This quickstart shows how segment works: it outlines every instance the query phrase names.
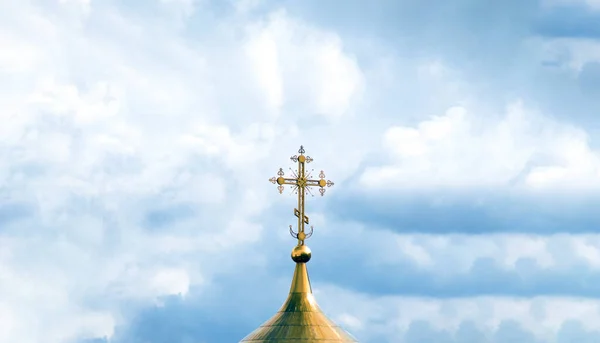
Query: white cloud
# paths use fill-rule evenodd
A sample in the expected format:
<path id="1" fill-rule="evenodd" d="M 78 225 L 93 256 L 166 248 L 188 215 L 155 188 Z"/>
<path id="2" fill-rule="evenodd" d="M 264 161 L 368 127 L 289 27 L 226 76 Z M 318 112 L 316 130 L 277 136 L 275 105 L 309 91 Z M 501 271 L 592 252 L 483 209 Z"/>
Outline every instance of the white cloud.
<path id="1" fill-rule="evenodd" d="M 344 52 L 340 38 L 278 12 L 258 24 L 247 21 L 214 27 L 214 36 L 219 42 L 219 49 L 211 48 L 211 42 L 192 44 L 180 35 L 183 24 L 201 4 L 190 1 L 174 1 L 148 5 L 147 11 L 158 10 L 155 19 L 131 16 L 105 2 L 65 2 L 58 4 L 3 4 L 0 12 L 10 11 L 18 20 L 2 20 L 0 26 L 0 72 L 10 77 L 0 82 L 3 124 L 0 128 L 0 183 L 6 190 L 2 204 L 23 203 L 32 211 L 28 217 L 4 224 L 0 262 L 0 342 L 62 342 L 89 337 L 112 337 L 115 325 L 126 323 L 121 306 L 129 300 L 152 302 L 164 295 L 184 294 L 209 282 L 217 266 L 199 267 L 199 260 L 251 248 L 261 238 L 263 229 L 257 219 L 277 195 L 266 180 L 279 166 L 263 163 L 272 154 L 280 157 L 283 164 L 298 147 L 300 113 L 281 120 L 261 113 L 262 93 L 245 92 L 263 86 L 268 105 L 278 111 L 290 101 L 301 104 L 302 111 L 334 116 L 345 114 L 362 87 L 362 74 L 355 61 Z M 206 210 L 207 215 L 190 219 L 177 215 L 165 230 L 148 228 L 148 212 L 186 205 L 192 212 Z M 265 45 L 278 57 L 262 67 Z M 333 146 L 316 160 L 326 161 L 337 147 Z M 103 299 L 101 305 L 88 305 L 91 299 Z M 330 169 L 333 173 L 346 169 L 340 165 Z M 258 70 L 257 79 L 245 77 Z M 272 190 L 274 198 L 265 197 Z"/>
<path id="2" fill-rule="evenodd" d="M 184 23 L 191 18 L 198 6 L 202 2 L 195 0 L 160 0 L 160 3 L 163 4 L 163 9 L 170 13 L 174 15 L 177 21 L 175 23 L 175 27 L 179 29 L 183 27 Z"/>
<path id="3" fill-rule="evenodd" d="M 151 286 L 156 295 L 175 295 L 179 294 L 184 295 L 188 292 L 190 283 L 188 275 L 185 270 L 170 269 L 158 270 L 151 280 Z"/>
<path id="4" fill-rule="evenodd" d="M 264 92 L 268 106 L 276 111 L 286 102 L 293 106 L 297 103 L 308 102 L 310 111 L 329 116 L 340 116 L 346 113 L 356 97 L 360 96 L 363 85 L 363 76 L 355 60 L 344 52 L 341 40 L 337 35 L 320 31 L 288 17 L 283 10 L 271 15 L 266 22 L 248 27 L 250 37 L 245 49 L 254 67 L 254 73 Z"/>
<path id="5" fill-rule="evenodd" d="M 540 43 L 539 39 L 534 39 L 535 44 L 541 47 L 542 61 L 556 61 L 562 63 L 564 62 L 564 67 L 575 75 L 579 74 L 587 63 L 596 62 L 600 62 L 600 43 L 593 39 L 581 38 L 561 38 L 543 39 Z"/>
<path id="6" fill-rule="evenodd" d="M 237 13 L 247 13 L 265 3 L 264 2 L 263 0 L 232 0 L 236 9 Z"/>
<path id="7" fill-rule="evenodd" d="M 80 11 L 80 13 L 84 15 L 88 15 L 91 10 L 91 6 L 92 2 L 91 0 L 59 0 L 59 3 L 64 6 L 67 6 L 72 7 Z"/>
<path id="8" fill-rule="evenodd" d="M 522 259 L 532 259 L 540 268 L 551 272 L 562 273 L 574 271 L 584 265 L 595 271 L 599 271 L 600 243 L 600 234 L 558 234 L 544 235 L 513 233 L 500 233 L 480 235 L 458 234 L 437 235 L 433 234 L 401 234 L 386 230 L 375 230 L 368 225 L 329 223 L 323 223 L 318 216 L 313 216 L 321 225 L 317 228 L 321 240 L 335 240 L 343 229 L 345 233 L 344 243 L 353 246 L 360 243 L 363 248 L 360 253 L 368 265 L 381 266 L 403 265 L 407 262 L 413 265 L 416 269 L 429 272 L 433 275 L 467 275 L 478 260 L 491 259 L 501 268 L 507 271 L 515 270 Z M 356 240 L 352 237 L 361 237 Z"/>
<path id="9" fill-rule="evenodd" d="M 503 321 L 515 321 L 521 324 L 524 330 L 531 333 L 543 342 L 556 342 L 557 334 L 563 324 L 571 320 L 581 323 L 585 330 L 600 330 L 600 302 L 588 299 L 561 297 L 547 297 L 519 298 L 486 296 L 482 297 L 441 299 L 396 296 L 374 297 L 367 297 L 362 294 L 330 286 L 319 287 L 317 299 L 326 312 L 341 319 L 345 318 L 345 313 L 351 313 L 355 316 L 349 324 L 353 328 L 355 335 L 365 339 L 384 336 L 391 340 L 405 339 L 411 325 L 419 321 L 424 321 L 430 324 L 432 329 L 448 331 L 444 336 L 452 337 L 462 324 L 469 321 L 475 323 L 486 336 L 492 336 L 498 331 Z"/>
<path id="10" fill-rule="evenodd" d="M 543 5 L 551 7 L 555 6 L 568 5 L 584 6 L 592 10 L 600 10 L 600 1 L 596 0 L 546 0 L 542 1 Z"/>
<path id="11" fill-rule="evenodd" d="M 588 263 L 595 268 L 600 268 L 600 247 L 596 244 L 590 243 L 583 241 L 573 241 L 573 247 L 577 255 Z"/>
<path id="12" fill-rule="evenodd" d="M 381 80 L 392 86 L 395 78 L 387 68 L 376 76 L 364 71 L 338 34 L 312 26 L 280 10 L 255 22 L 243 16 L 261 4 L 253 1 L 239 2 L 237 17 L 216 24 L 201 1 L 148 2 L 142 14 L 98 1 L 64 1 L 60 3 L 0 2 L 0 120 L 0 181 L 2 206 L 21 202 L 31 209 L 26 217 L 3 221 L 0 242 L 0 342 L 64 342 L 72 339 L 111 336 L 116 325 L 128 323 L 122 308 L 131 300 L 151 303 L 162 296 L 201 290 L 224 265 L 208 263 L 212 259 L 228 264 L 231 252 L 257 254 L 254 244 L 262 239 L 261 216 L 274 201 L 296 202 L 293 197 L 277 198 L 277 191 L 266 179 L 293 164 L 287 159 L 302 143 L 315 161 L 309 166 L 318 173 L 322 168 L 339 188 L 359 169 L 386 121 L 373 112 L 352 116 L 368 85 L 374 95 Z M 413 127 L 403 126 L 389 129 L 385 141 L 392 157 L 390 173 L 394 179 L 400 170 L 422 187 L 433 175 L 450 185 L 495 184 L 509 180 L 529 158 L 532 149 L 550 153 L 566 170 L 533 169 L 525 183 L 529 185 L 589 177 L 596 166 L 582 131 L 531 118 L 517 106 L 503 119 L 481 129 L 467 107 Z M 456 262 L 458 272 L 480 257 L 490 256 L 510 269 L 519 258 L 531 257 L 544 266 L 555 266 L 557 259 L 546 238 L 513 236 L 486 238 L 394 236 L 381 241 L 393 244 L 385 263 L 395 263 L 400 252 L 424 270 L 438 268 L 442 260 Z M 597 267 L 598 240 L 572 237 L 574 248 L 566 255 Z M 160 228 L 148 224 L 149 213 L 181 206 L 201 213 L 191 219 L 178 214 Z M 441 87 L 452 72 L 439 61 L 423 64 L 420 75 Z M 345 311 L 339 320 L 358 330 L 366 327 L 355 311 Z M 197 32 L 181 34 L 185 24 L 196 12 L 206 16 L 194 23 Z M 329 229 L 326 217 L 315 214 L 310 219 L 321 224 L 322 233 L 340 234 Z M 423 302 L 406 303 L 424 307 L 436 319 L 438 307 Z M 491 151 L 501 157 L 487 163 L 479 163 Z M 465 167 L 477 166 L 475 175 L 465 175 Z M 546 130 L 540 134 L 532 128 L 541 123 Z M 451 166 L 435 175 L 434 166 Z M 393 163 L 410 159 L 408 168 Z"/>
<path id="13" fill-rule="evenodd" d="M 368 168 L 361 176 L 361 183 L 373 187 L 385 187 L 390 186 L 406 188 L 447 187 L 505 187 L 514 183 L 527 189 L 559 189 L 566 190 L 577 189 L 584 190 L 600 186 L 600 159 L 598 153 L 589 147 L 587 134 L 582 129 L 559 123 L 528 110 L 520 103 L 509 105 L 504 116 L 498 119 L 472 114 L 464 107 L 452 107 L 443 115 L 422 121 L 413 127 L 403 126 L 390 127 L 383 136 L 382 146 L 389 154 L 389 161 L 385 166 Z"/>
<path id="14" fill-rule="evenodd" d="M 399 249 L 413 261 L 419 266 L 428 266 L 432 264 L 432 260 L 431 256 L 422 246 L 415 244 L 412 239 L 402 239 L 405 237 L 398 239 Z"/>
<path id="15" fill-rule="evenodd" d="M 8 74 L 26 72 L 34 69 L 38 61 L 39 55 L 35 46 L 19 40 L 8 32 L 0 32 L 0 72 Z"/>
<path id="16" fill-rule="evenodd" d="M 280 69 L 279 56 L 277 49 L 277 45 L 271 32 L 265 30 L 247 44 L 246 51 L 254 66 L 255 74 L 265 93 L 267 104 L 272 110 L 279 110 L 284 101 L 283 96 L 283 83 Z"/>

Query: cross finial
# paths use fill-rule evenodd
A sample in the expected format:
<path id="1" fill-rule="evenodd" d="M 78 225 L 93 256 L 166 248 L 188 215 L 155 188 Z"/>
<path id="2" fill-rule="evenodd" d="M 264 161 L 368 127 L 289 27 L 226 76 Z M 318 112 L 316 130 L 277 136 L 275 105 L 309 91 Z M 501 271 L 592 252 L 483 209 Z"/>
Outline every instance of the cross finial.
<path id="1" fill-rule="evenodd" d="M 309 218 L 305 214 L 305 195 L 307 191 L 312 196 L 310 187 L 319 187 L 319 191 L 322 197 L 326 191 L 325 187 L 330 187 L 334 185 L 333 181 L 325 180 L 325 175 L 322 170 L 319 174 L 319 179 L 311 179 L 311 172 L 306 173 L 305 168 L 305 164 L 313 161 L 312 157 L 304 155 L 305 151 L 302 145 L 298 151 L 299 155 L 292 156 L 291 160 L 298 163 L 296 172 L 290 168 L 293 178 L 284 178 L 285 173 L 281 167 L 277 173 L 278 177 L 273 177 L 269 180 L 274 184 L 278 184 L 278 189 L 281 194 L 284 189 L 284 185 L 290 185 L 298 196 L 298 208 L 294 208 L 294 214 L 298 219 L 298 226 L 296 233 L 290 224 L 290 233 L 293 237 L 298 239 L 298 246 L 304 245 L 304 240 L 310 237 L 314 231 L 311 225 L 309 233 L 305 233 L 305 225 L 309 224 Z"/>

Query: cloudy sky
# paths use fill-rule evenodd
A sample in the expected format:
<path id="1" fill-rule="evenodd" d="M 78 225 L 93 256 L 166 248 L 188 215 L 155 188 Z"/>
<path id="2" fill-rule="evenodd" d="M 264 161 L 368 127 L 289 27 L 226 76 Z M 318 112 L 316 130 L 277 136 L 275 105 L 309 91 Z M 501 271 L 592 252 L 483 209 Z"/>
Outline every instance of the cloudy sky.
<path id="1" fill-rule="evenodd" d="M 337 184 L 322 197 L 310 198 L 307 209 L 316 232 L 308 242 L 314 253 L 309 268 L 317 299 L 326 313 L 364 343 L 514 343 L 600 342 L 600 2 L 596 0 L 384 0 L 380 1 L 168 0 L 0 0 L 0 343 L 235 343 L 275 313 L 286 297 L 294 266 L 288 255 L 295 242 L 287 233 L 296 199 L 286 191 L 282 196 L 268 180 L 281 168 L 294 167 L 289 159 L 303 143 L 317 173 L 322 169 Z"/>

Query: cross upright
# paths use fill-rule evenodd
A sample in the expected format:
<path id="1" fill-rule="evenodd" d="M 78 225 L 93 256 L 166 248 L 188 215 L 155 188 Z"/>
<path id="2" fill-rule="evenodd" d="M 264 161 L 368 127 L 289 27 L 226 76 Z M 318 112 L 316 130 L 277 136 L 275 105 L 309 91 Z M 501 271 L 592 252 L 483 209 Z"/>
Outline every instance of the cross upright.
<path id="1" fill-rule="evenodd" d="M 294 208 L 294 214 L 298 219 L 298 224 L 297 233 L 293 231 L 291 224 L 290 227 L 290 232 L 294 238 L 298 238 L 298 245 L 304 245 L 304 240 L 308 238 L 312 235 L 313 230 L 312 225 L 310 233 L 306 234 L 304 226 L 309 224 L 309 218 L 305 214 L 305 196 L 306 192 L 312 195 L 309 187 L 319 187 L 319 191 L 322 197 L 326 191 L 325 187 L 330 187 L 334 185 L 333 181 L 325 180 L 325 175 L 322 170 L 319 174 L 319 179 L 311 179 L 311 172 L 306 173 L 305 164 L 313 161 L 312 157 L 304 155 L 305 151 L 302 145 L 298 151 L 299 155 L 292 156 L 291 160 L 298 163 L 297 170 L 291 170 L 293 178 L 288 178 L 284 177 L 285 173 L 281 167 L 277 173 L 278 177 L 273 177 L 268 180 L 275 184 L 279 184 L 278 189 L 281 195 L 284 189 L 284 185 L 290 185 L 298 196 L 298 208 Z"/>

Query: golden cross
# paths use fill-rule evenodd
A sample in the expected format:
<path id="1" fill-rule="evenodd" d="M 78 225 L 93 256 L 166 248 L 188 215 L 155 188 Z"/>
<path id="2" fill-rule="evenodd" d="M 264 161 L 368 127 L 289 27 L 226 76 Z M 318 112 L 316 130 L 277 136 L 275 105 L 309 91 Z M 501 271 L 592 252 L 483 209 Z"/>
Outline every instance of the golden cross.
<path id="1" fill-rule="evenodd" d="M 278 177 L 273 177 L 268 180 L 275 184 L 279 184 L 278 189 L 281 195 L 284 189 L 284 185 L 291 185 L 298 196 L 298 208 L 294 208 L 294 214 L 298 219 L 298 232 L 295 233 L 290 224 L 290 232 L 293 237 L 298 239 L 298 245 L 304 245 L 304 240 L 310 237 L 313 231 L 313 226 L 310 227 L 310 233 L 306 234 L 304 229 L 304 225 L 309 223 L 309 218 L 305 214 L 305 193 L 307 192 L 312 195 L 310 187 L 314 186 L 319 187 L 319 191 L 322 197 L 326 190 L 324 187 L 330 187 L 334 185 L 333 181 L 325 180 L 325 175 L 323 171 L 320 172 L 319 179 L 311 179 L 311 172 L 306 173 L 305 168 L 305 164 L 313 161 L 312 157 L 304 155 L 305 151 L 302 145 L 298 151 L 299 155 L 291 156 L 291 160 L 298 163 L 297 171 L 292 171 L 293 178 L 285 178 L 283 169 L 279 168 Z"/>

